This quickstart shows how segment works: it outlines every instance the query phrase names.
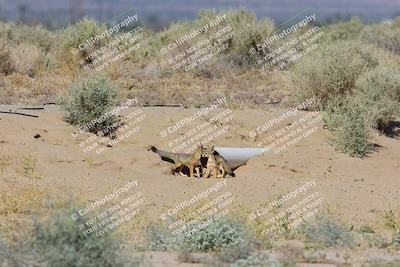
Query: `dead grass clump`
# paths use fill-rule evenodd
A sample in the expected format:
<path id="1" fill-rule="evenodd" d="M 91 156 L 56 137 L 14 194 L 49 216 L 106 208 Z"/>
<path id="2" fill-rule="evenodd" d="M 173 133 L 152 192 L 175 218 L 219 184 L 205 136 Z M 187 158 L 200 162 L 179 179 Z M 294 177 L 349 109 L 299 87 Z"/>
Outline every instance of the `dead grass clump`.
<path id="1" fill-rule="evenodd" d="M 0 155 L 0 175 L 2 175 L 7 168 L 11 165 L 11 161 L 12 157 L 7 155 Z"/>
<path id="2" fill-rule="evenodd" d="M 400 54 L 400 16 L 396 20 L 390 21 L 385 21 L 378 24 L 367 25 L 361 33 L 360 39 L 365 42 L 370 43 L 382 48 L 386 49 L 391 52 L 398 55 Z"/>
<path id="3" fill-rule="evenodd" d="M 57 51 L 57 55 L 56 57 L 60 64 L 61 65 L 66 65 L 75 70 L 81 60 L 83 60 L 88 64 L 90 60 L 88 57 L 90 54 L 100 48 L 107 41 L 107 37 L 104 40 L 98 41 L 84 49 L 80 50 L 79 46 L 84 43 L 88 40 L 93 37 L 101 34 L 107 30 L 106 25 L 97 23 L 94 19 L 86 19 L 86 18 L 74 24 L 69 26 L 64 29 L 57 32 L 57 40 L 60 45 Z M 71 51 L 77 51 L 75 57 Z"/>
<path id="4" fill-rule="evenodd" d="M 400 74 L 386 67 L 379 67 L 362 75 L 356 82 L 356 96 L 357 100 L 364 110 L 364 114 L 370 122 L 372 127 L 383 131 L 388 126 L 390 121 L 395 119 L 400 116 Z"/>
<path id="5" fill-rule="evenodd" d="M 375 54 L 374 48 L 355 41 L 341 41 L 325 46 L 321 47 L 318 51 L 310 56 L 303 58 L 296 66 L 294 70 L 294 81 L 297 91 L 298 97 L 300 102 L 312 97 L 316 98 L 320 108 L 324 109 L 328 104 L 335 103 L 340 103 L 355 91 L 355 84 L 360 75 L 375 68 L 379 65 L 379 59 Z"/>
<path id="6" fill-rule="evenodd" d="M 351 20 L 343 22 L 339 22 L 335 24 L 329 25 L 325 27 L 324 32 L 326 32 L 325 37 L 324 39 L 328 42 L 332 42 L 340 40 L 348 40 L 352 39 L 353 40 L 358 38 L 360 34 L 364 27 L 363 22 L 357 17 L 352 17 Z"/>
<path id="7" fill-rule="evenodd" d="M 7 41 L 3 39 L 0 39 L 0 73 L 7 75 L 13 72 L 14 68 L 14 64 L 12 60 L 10 49 L 9 45 Z"/>
<path id="8" fill-rule="evenodd" d="M 16 184 L 6 189 L 2 189 L 1 191 L 0 215 L 4 216 L 17 215 L 31 214 L 35 212 L 44 212 L 46 205 L 45 201 L 49 194 L 49 191 L 45 189 L 40 189 L 40 186 L 37 184 L 30 184 L 18 185 Z"/>
<path id="9" fill-rule="evenodd" d="M 321 214 L 316 217 L 314 222 L 310 224 L 306 224 L 303 229 L 303 232 L 305 236 L 307 241 L 318 246 L 329 247 L 345 246 L 349 246 L 353 245 L 353 238 L 351 234 L 344 225 L 340 224 L 336 219 L 327 214 Z"/>
<path id="10" fill-rule="evenodd" d="M 31 77 L 35 76 L 39 71 L 41 67 L 41 63 L 44 56 L 38 47 L 34 45 L 26 44 L 21 44 L 11 48 L 11 56 L 14 66 L 16 72 L 27 75 Z"/>
<path id="11" fill-rule="evenodd" d="M 17 171 L 25 177 L 28 178 L 37 179 L 41 179 L 41 174 L 39 170 L 37 168 L 37 159 L 30 155 L 26 156 L 21 157 L 20 161 L 20 165 Z"/>

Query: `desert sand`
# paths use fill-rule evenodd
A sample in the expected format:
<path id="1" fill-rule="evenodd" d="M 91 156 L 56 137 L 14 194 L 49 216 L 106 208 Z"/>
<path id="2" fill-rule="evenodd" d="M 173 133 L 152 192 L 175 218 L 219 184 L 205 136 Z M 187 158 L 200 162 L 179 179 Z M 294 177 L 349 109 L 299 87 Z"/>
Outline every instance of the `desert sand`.
<path id="1" fill-rule="evenodd" d="M 100 154 L 93 152 L 84 153 L 78 144 L 92 135 L 88 133 L 80 134 L 77 138 L 71 135 L 75 128 L 63 121 L 63 114 L 58 107 L 46 106 L 44 110 L 27 112 L 40 116 L 35 118 L 13 115 L 1 115 L 0 150 L 1 154 L 11 157 L 12 164 L 5 167 L 0 180 L 0 188 L 5 191 L 22 183 L 28 183 L 33 180 L 63 199 L 78 199 L 83 203 L 101 198 L 131 180 L 137 180 L 140 191 L 145 195 L 147 202 L 147 215 L 155 220 L 163 210 L 215 184 L 220 179 L 202 179 L 170 175 L 171 164 L 162 161 L 158 155 L 146 150 L 150 144 L 169 151 L 168 142 L 187 130 L 203 122 L 201 118 L 162 139 L 160 131 L 172 125 L 179 120 L 194 113 L 196 109 L 172 108 L 142 108 L 147 117 L 139 124 L 140 128 L 136 133 Z M 375 142 L 380 148 L 365 159 L 352 158 L 337 152 L 329 144 L 329 135 L 320 122 L 317 131 L 278 154 L 267 152 L 262 156 L 253 158 L 245 165 L 235 170 L 236 178 L 227 178 L 227 189 L 235 195 L 235 207 L 241 206 L 251 211 L 287 192 L 291 191 L 308 181 L 316 180 L 316 188 L 325 199 L 326 207 L 343 219 L 354 225 L 362 225 L 368 223 L 378 223 L 380 211 L 394 210 L 398 212 L 400 205 L 400 189 L 398 185 L 400 165 L 400 143 L 398 139 L 376 134 Z M 249 131 L 286 109 L 280 108 L 269 108 L 269 110 L 233 110 L 234 119 L 228 123 L 228 131 L 209 143 L 219 146 L 256 147 L 258 143 L 249 137 Z M 21 178 L 16 173 L 22 156 L 29 156 L 37 160 L 37 171 L 40 175 L 40 179 Z M 15 110 L 14 106 L 3 106 L 1 110 Z M 34 134 L 41 134 L 36 140 Z M 274 125 L 278 128 L 285 125 Z"/>

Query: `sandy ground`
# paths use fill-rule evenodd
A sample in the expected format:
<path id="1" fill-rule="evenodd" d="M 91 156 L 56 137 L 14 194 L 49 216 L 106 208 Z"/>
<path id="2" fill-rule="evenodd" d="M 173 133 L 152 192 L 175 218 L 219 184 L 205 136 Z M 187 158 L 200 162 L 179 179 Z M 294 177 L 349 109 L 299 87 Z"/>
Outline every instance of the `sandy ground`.
<path id="1" fill-rule="evenodd" d="M 23 112 L 39 115 L 39 118 L 0 114 L 0 156 L 9 158 L 10 162 L 2 167 L 0 183 L 1 192 L 11 191 L 22 184 L 37 183 L 59 199 L 74 199 L 83 205 L 103 198 L 132 179 L 138 181 L 138 189 L 146 198 L 144 215 L 151 220 L 160 222 L 159 215 L 178 203 L 191 197 L 223 180 L 227 182 L 226 188 L 235 198 L 230 211 L 252 212 L 281 195 L 294 190 L 306 182 L 316 180 L 316 189 L 324 199 L 324 208 L 335 214 L 339 219 L 356 227 L 366 224 L 376 226 L 382 225 L 382 212 L 392 210 L 397 214 L 400 210 L 400 152 L 400 142 L 397 135 L 393 138 L 376 134 L 375 143 L 379 145 L 378 150 L 365 159 L 352 158 L 336 151 L 328 144 L 329 134 L 323 127 L 323 123 L 318 123 L 317 131 L 280 153 L 266 153 L 262 156 L 253 158 L 245 165 L 235 171 L 236 177 L 224 179 L 201 179 L 170 175 L 171 164 L 161 161 L 159 156 L 146 150 L 149 145 L 154 145 L 162 149 L 169 150 L 168 143 L 189 130 L 205 122 L 202 117 L 173 133 L 161 138 L 160 132 L 175 124 L 179 120 L 195 113 L 197 109 L 155 107 L 141 108 L 145 118 L 139 125 L 138 131 L 134 134 L 100 154 L 93 152 L 84 153 L 79 144 L 94 134 L 80 134 L 76 137 L 71 135 L 75 128 L 63 121 L 63 113 L 56 106 L 46 106 L 44 111 L 25 111 Z M 249 137 L 249 131 L 287 109 L 277 108 L 270 108 L 266 110 L 233 110 L 234 118 L 226 124 L 228 131 L 215 139 L 210 143 L 218 146 L 257 147 L 258 140 Z M 29 177 L 21 177 L 21 166 L 23 157 L 29 157 L 37 162 L 34 171 L 40 179 Z M 14 106 L 1 106 L 1 110 L 16 110 Z M 288 120 L 272 128 L 278 129 L 288 124 Z M 136 109 L 132 108 L 123 112 L 127 114 Z M 34 138 L 37 133 L 40 137 Z"/>

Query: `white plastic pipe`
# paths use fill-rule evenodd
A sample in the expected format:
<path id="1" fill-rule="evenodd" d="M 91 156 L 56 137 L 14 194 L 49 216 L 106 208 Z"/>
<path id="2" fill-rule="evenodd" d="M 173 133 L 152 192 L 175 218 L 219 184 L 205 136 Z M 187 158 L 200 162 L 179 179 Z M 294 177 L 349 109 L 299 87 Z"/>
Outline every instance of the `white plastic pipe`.
<path id="1" fill-rule="evenodd" d="M 266 150 L 264 149 L 266 148 L 250 148 L 228 147 L 214 147 L 215 151 L 224 158 L 232 169 L 236 169 L 240 166 L 245 165 L 250 158 L 263 155 Z"/>

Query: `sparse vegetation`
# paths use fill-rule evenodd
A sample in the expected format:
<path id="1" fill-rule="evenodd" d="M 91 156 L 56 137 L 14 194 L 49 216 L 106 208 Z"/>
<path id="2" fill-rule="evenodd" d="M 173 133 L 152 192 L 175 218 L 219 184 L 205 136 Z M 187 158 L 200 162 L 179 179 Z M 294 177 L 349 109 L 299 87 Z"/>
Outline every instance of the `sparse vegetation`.
<path id="1" fill-rule="evenodd" d="M 317 108 L 325 109 L 329 105 L 343 102 L 347 97 L 355 92 L 355 84 L 360 75 L 375 68 L 379 64 L 379 60 L 374 53 L 374 49 L 356 41 L 342 41 L 323 46 L 311 56 L 306 57 L 294 68 L 294 80 L 297 90 L 300 102 L 312 97 L 316 97 L 318 104 Z"/>
<path id="2" fill-rule="evenodd" d="M 11 56 L 10 48 L 7 41 L 5 39 L 1 38 L 0 41 L 0 73 L 8 75 L 6 74 L 8 74 L 12 73 L 14 69 L 14 65 Z"/>
<path id="3" fill-rule="evenodd" d="M 266 105 L 299 102 L 315 97 L 318 103 L 310 109 L 321 109 L 333 144 L 337 150 L 355 157 L 366 157 L 374 148 L 374 130 L 383 130 L 400 117 L 400 74 L 396 68 L 400 67 L 400 19 L 365 26 L 358 18 L 328 26 L 324 30 L 324 38 L 315 51 L 305 56 L 292 68 L 276 72 L 260 72 L 253 57 L 249 57 L 249 50 L 276 30 L 273 22 L 268 19 L 258 20 L 255 14 L 244 10 L 228 10 L 224 12 L 204 11 L 194 21 L 176 22 L 160 32 L 149 32 L 139 49 L 101 73 L 88 72 L 79 67 L 83 61 L 89 63 L 88 55 L 106 43 L 100 41 L 74 55 L 71 51 L 90 38 L 105 31 L 107 26 L 90 19 L 84 19 L 59 31 L 49 31 L 40 27 L 0 22 L 0 102 L 9 104 L 22 103 L 43 104 L 67 95 L 63 101 L 66 121 L 82 130 L 111 137 L 121 124 L 118 115 L 109 112 L 118 104 L 118 97 L 138 97 L 144 104 L 180 104 L 197 108 L 208 104 L 225 95 L 230 101 L 225 108 L 259 107 L 265 109 Z M 316 217 L 315 223 L 305 223 L 301 232 L 289 231 L 289 220 L 281 220 L 284 234 L 273 238 L 264 233 L 268 226 L 262 217 L 251 222 L 257 225 L 254 238 L 243 223 L 229 219 L 191 224 L 178 235 L 159 226 L 151 228 L 148 233 L 148 249 L 160 251 L 180 251 L 183 255 L 200 252 L 213 254 L 215 261 L 213 266 L 282 266 L 281 262 L 260 250 L 275 248 L 276 242 L 302 237 L 307 247 L 327 247 L 352 246 L 353 240 L 351 232 L 331 216 L 324 214 Z M 58 214 L 46 221 L 35 221 L 30 237 L 13 244 L 0 240 L 0 267 L 138 266 L 137 261 L 125 255 L 124 244 L 112 234 L 99 238 L 83 238 L 78 227 L 82 222 L 72 222 L 68 212 Z M 227 23 L 222 23 L 217 30 L 228 25 L 236 32 L 228 43 L 229 49 L 200 67 L 187 72 L 163 68 L 161 62 L 160 49 L 194 29 L 198 29 L 216 16 L 227 14 Z M 0 174 L 5 177 L 6 189 L 0 188 L 0 217 L 25 217 L 37 212 L 48 213 L 47 201 L 50 191 L 43 187 L 42 173 L 38 168 L 38 160 L 32 156 L 22 156 L 15 169 L 19 177 L 10 176 L 12 157 L 0 156 Z M 372 246 L 383 248 L 400 246 L 400 223 L 392 211 L 383 214 L 383 226 L 389 234 L 380 234 L 378 228 L 363 225 L 358 231 Z M 95 164 L 91 158 L 77 159 L 69 154 L 66 159 L 57 159 L 57 165 L 73 161 L 73 166 L 88 165 L 90 179 L 98 173 L 96 168 L 103 164 L 108 172 L 125 173 L 125 164 L 114 168 L 117 157 L 105 158 Z M 302 171 L 299 166 L 281 169 L 278 160 L 262 166 L 279 166 L 279 172 L 291 172 L 290 181 L 297 183 Z M 38 140 L 53 148 L 60 143 L 50 130 Z M 197 44 L 198 39 L 192 38 L 179 47 L 181 52 Z M 230 129 L 228 139 L 240 135 L 240 142 L 250 142 L 247 137 Z M 74 184 L 77 179 L 63 183 L 67 194 L 76 189 Z M 326 171 L 320 168 L 326 177 L 335 175 L 336 164 L 331 164 Z M 131 159 L 130 165 L 143 160 L 142 156 Z M 215 31 L 202 33 L 210 39 Z M 90 188 L 87 198 L 92 197 L 95 188 Z M 125 228 L 137 230 L 133 222 Z M 135 149 L 137 142 L 133 140 L 128 144 Z M 30 184 L 20 183 L 18 179 L 28 180 Z M 132 238 L 124 232 L 126 239 Z M 355 177 L 359 181 L 365 178 Z"/>
<path id="4" fill-rule="evenodd" d="M 236 261 L 232 264 L 232 267 L 279 267 L 283 266 L 280 262 L 270 255 L 262 254 L 263 253 L 256 252 L 247 257 L 243 259 L 240 259 Z"/>
<path id="5" fill-rule="evenodd" d="M 327 26 L 324 31 L 328 32 L 327 33 L 325 38 L 323 39 L 327 42 L 335 42 L 341 40 L 355 40 L 359 37 L 360 33 L 364 27 L 364 26 L 361 20 L 357 17 L 353 17 L 351 20 L 343 22 L 339 22 L 335 24 Z"/>
<path id="6" fill-rule="evenodd" d="M 393 71 L 385 67 L 379 67 L 362 75 L 356 82 L 356 98 L 360 106 L 364 109 L 362 113 L 374 129 L 384 130 L 388 125 L 390 121 L 400 117 L 400 74 Z"/>
<path id="7" fill-rule="evenodd" d="M 394 241 L 395 244 L 399 246 L 400 246 L 400 229 L 398 229 L 395 234 Z"/>
<path id="8" fill-rule="evenodd" d="M 95 20 L 86 18 L 58 32 L 58 40 L 60 44 L 61 49 L 57 51 L 57 57 L 61 65 L 65 64 L 71 70 L 80 69 L 78 68 L 80 60 L 84 60 L 87 64 L 87 57 L 94 51 L 98 49 L 103 45 L 104 45 L 104 41 L 102 42 L 97 41 L 92 45 L 82 50 L 78 48 L 82 44 L 94 36 L 102 34 L 107 28 L 105 25 L 97 23 Z M 79 49 L 75 56 L 72 52 L 77 49 Z"/>
<path id="9" fill-rule="evenodd" d="M 353 241 L 352 237 L 350 233 L 344 226 L 340 224 L 333 218 L 329 215 L 325 214 L 319 214 L 316 218 L 315 222 L 311 224 L 306 224 L 303 229 L 306 239 L 319 245 L 326 247 L 344 246 L 348 246 L 352 245 Z"/>
<path id="10" fill-rule="evenodd" d="M 21 162 L 20 171 L 24 177 L 36 179 L 41 179 L 41 175 L 39 171 L 37 169 L 37 159 L 35 158 L 31 155 L 26 155 L 28 156 L 24 156 L 21 158 Z"/>
<path id="11" fill-rule="evenodd" d="M 365 110 L 356 103 L 347 103 L 343 106 L 340 106 L 335 109 L 327 110 L 327 120 L 329 127 L 334 134 L 333 135 L 332 141 L 335 147 L 340 151 L 348 154 L 354 157 L 365 157 L 373 148 L 371 141 L 371 134 L 365 114 Z"/>
<path id="12" fill-rule="evenodd" d="M 96 74 L 89 77 L 85 80 L 73 86 L 70 92 L 69 97 L 63 105 L 64 108 L 67 113 L 66 121 L 74 125 L 78 126 L 83 130 L 97 134 L 103 132 L 105 136 L 112 134 L 111 128 L 115 130 L 116 129 L 115 125 L 118 124 L 118 119 L 116 115 L 111 112 L 113 107 L 117 102 L 117 85 L 106 76 L 102 74 Z"/>
<path id="13" fill-rule="evenodd" d="M 244 230 L 239 224 L 228 220 L 219 220 L 203 225 L 200 223 L 191 224 L 182 232 L 178 234 L 174 234 L 164 229 L 159 229 L 158 227 L 150 228 L 148 233 L 149 247 L 153 249 L 164 250 L 180 250 L 184 249 L 191 252 L 197 252 L 220 251 L 236 247 L 244 247 L 249 244 L 248 239 Z M 198 230 L 200 226 L 202 230 Z"/>
<path id="14" fill-rule="evenodd" d="M 175 235 L 165 229 L 161 231 L 159 227 L 152 227 L 148 233 L 149 243 L 150 249 L 161 250 L 184 251 L 186 254 L 192 252 L 211 252 L 215 253 L 211 266 L 231 266 L 238 267 L 247 266 L 260 267 L 267 266 L 279 267 L 283 265 L 270 255 L 261 252 L 256 249 L 255 242 L 248 234 L 248 230 L 239 222 L 234 221 L 230 219 L 221 219 L 223 220 L 214 221 L 204 227 L 199 223 L 189 225 L 182 233 Z M 199 229 L 199 225 L 205 228 Z"/>
<path id="15" fill-rule="evenodd" d="M 0 155 L 0 174 L 3 174 L 6 168 L 11 165 L 11 156 L 4 155 Z"/>
<path id="16" fill-rule="evenodd" d="M 27 44 L 21 44 L 11 48 L 11 56 L 13 63 L 14 68 L 17 73 L 28 75 L 29 77 L 33 77 L 41 70 L 42 66 L 41 65 L 44 59 L 43 55 L 39 48 L 33 45 Z"/>
<path id="17" fill-rule="evenodd" d="M 104 235 L 100 238 L 96 238 L 92 237 L 88 238 L 83 237 L 79 229 L 79 225 L 85 222 L 81 221 L 75 222 L 71 220 L 69 212 L 60 212 L 53 215 L 49 220 L 45 221 L 35 220 L 30 239 L 26 238 L 19 240 L 18 244 L 14 246 L 7 246 L 7 250 L 2 253 L 7 253 L 6 261 L 12 265 L 0 265 L 8 267 L 20 266 L 57 267 L 68 267 L 72 266 L 83 267 L 95 267 L 100 266 L 119 267 L 138 266 L 138 260 L 125 254 L 122 244 L 109 234 Z"/>
<path id="18" fill-rule="evenodd" d="M 390 211 L 384 212 L 383 215 L 383 227 L 388 230 L 395 231 L 399 228 L 400 228 L 400 222 L 397 222 L 394 212 L 391 209 Z"/>
<path id="19" fill-rule="evenodd" d="M 361 32 L 360 38 L 364 41 L 386 49 L 391 52 L 395 54 L 400 54 L 400 17 L 392 21 L 385 21 L 378 24 L 369 25 L 364 28 Z"/>
<path id="20" fill-rule="evenodd" d="M 51 196 L 49 191 L 45 189 L 41 189 L 38 184 L 31 184 L 27 185 L 15 185 L 12 189 L 8 190 L 1 190 L 0 193 L 1 197 L 0 210 L 0 215 L 6 215 L 4 216 L 19 214 L 30 214 L 33 212 L 41 212 L 46 210 L 46 199 Z"/>
<path id="21" fill-rule="evenodd" d="M 294 70 L 294 81 L 298 89 L 298 96 L 299 102 L 311 97 L 316 97 L 318 104 L 313 108 L 318 108 L 325 112 L 324 118 L 329 130 L 333 133 L 333 144 L 338 150 L 355 157 L 364 157 L 372 150 L 372 138 L 371 127 L 382 130 L 388 126 L 389 122 L 399 116 L 399 106 L 400 100 L 399 95 L 400 82 L 399 75 L 385 65 L 382 58 L 375 48 L 363 44 L 355 40 L 341 40 L 325 45 L 311 57 L 307 57 L 298 64 Z"/>
<path id="22" fill-rule="evenodd" d="M 368 225 L 362 225 L 364 226 L 360 227 L 360 233 L 371 234 L 376 232 Z"/>

